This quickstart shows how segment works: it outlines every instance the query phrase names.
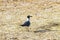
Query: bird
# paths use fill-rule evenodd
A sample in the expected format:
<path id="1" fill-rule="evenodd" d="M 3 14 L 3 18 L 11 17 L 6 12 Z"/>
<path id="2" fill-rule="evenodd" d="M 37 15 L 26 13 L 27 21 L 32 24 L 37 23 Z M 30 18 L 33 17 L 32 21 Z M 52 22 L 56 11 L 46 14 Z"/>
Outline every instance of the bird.
<path id="1" fill-rule="evenodd" d="M 27 21 L 26 21 L 20 26 L 25 27 L 29 27 L 31 23 L 30 22 L 30 17 L 33 17 L 29 15 L 27 17 Z"/>
<path id="2" fill-rule="evenodd" d="M 31 23 L 30 22 L 30 17 L 33 17 L 29 15 L 27 17 L 27 21 L 26 21 L 21 25 L 19 26 L 25 27 L 28 32 L 29 32 L 29 27 Z"/>

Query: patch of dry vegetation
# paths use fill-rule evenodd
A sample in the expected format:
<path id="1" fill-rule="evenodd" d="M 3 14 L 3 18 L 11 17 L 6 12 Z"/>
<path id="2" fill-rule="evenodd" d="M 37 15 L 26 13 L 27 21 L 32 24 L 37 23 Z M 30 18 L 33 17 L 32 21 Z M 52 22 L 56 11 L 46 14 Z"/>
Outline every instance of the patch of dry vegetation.
<path id="1" fill-rule="evenodd" d="M 59 33 L 60 35 L 60 30 L 59 32 L 60 28 L 60 0 L 0 0 L 0 40 L 60 40 L 59 35 L 60 37 Z M 31 27 L 30 25 L 29 30 L 32 32 L 27 32 L 26 33 L 27 29 L 20 26 L 26 19 L 27 14 L 28 15 L 32 15 L 33 17 L 31 19 Z M 37 31 L 42 29 L 43 30 L 47 30 L 45 29 L 50 30 L 59 30 L 57 31 L 49 31 L 41 33 L 41 32 L 34 33 L 33 31 Z"/>

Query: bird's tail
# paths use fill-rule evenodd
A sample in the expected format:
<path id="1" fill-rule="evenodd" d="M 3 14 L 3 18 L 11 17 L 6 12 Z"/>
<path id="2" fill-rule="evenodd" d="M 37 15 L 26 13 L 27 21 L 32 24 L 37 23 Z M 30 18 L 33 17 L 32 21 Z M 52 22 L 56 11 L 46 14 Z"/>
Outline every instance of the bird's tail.
<path id="1" fill-rule="evenodd" d="M 25 25 L 21 25 L 19 26 L 23 26 Z"/>

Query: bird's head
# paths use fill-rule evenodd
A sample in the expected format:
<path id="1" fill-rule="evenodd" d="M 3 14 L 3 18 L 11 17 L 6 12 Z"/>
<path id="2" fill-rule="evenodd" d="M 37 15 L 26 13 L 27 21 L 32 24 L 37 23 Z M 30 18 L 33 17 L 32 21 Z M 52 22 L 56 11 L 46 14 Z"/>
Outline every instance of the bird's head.
<path id="1" fill-rule="evenodd" d="M 28 14 L 27 18 L 33 17 L 29 15 Z"/>

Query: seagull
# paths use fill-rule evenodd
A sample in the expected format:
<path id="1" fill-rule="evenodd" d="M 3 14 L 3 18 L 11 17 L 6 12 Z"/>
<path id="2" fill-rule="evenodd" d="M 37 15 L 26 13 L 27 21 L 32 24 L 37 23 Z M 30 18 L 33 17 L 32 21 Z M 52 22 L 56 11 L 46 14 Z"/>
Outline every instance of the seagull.
<path id="1" fill-rule="evenodd" d="M 33 17 L 29 15 L 27 17 L 27 21 L 26 21 L 20 26 L 25 27 L 29 27 L 30 25 L 30 17 Z"/>
<path id="2" fill-rule="evenodd" d="M 27 17 L 27 21 L 26 21 L 21 25 L 19 26 L 25 27 L 29 33 L 29 31 L 30 21 L 30 17 L 33 17 L 29 15 Z"/>

